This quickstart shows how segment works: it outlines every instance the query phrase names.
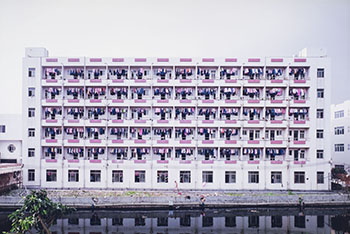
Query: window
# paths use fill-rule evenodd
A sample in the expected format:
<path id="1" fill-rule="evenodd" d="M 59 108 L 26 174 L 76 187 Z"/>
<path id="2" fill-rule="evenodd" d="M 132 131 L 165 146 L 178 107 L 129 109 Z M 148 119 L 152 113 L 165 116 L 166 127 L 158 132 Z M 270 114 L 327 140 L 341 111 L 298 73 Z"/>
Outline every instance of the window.
<path id="1" fill-rule="evenodd" d="M 317 139 L 323 139 L 323 133 L 324 131 L 320 129 L 317 129 L 316 135 Z"/>
<path id="2" fill-rule="evenodd" d="M 225 183 L 236 183 L 236 172 L 234 171 L 226 171 L 225 174 Z"/>
<path id="3" fill-rule="evenodd" d="M 28 71 L 28 77 L 35 77 L 35 68 L 29 68 Z"/>
<path id="4" fill-rule="evenodd" d="M 341 111 L 336 111 L 334 114 L 336 115 L 334 117 L 335 119 L 344 117 L 344 110 L 339 110 Z"/>
<path id="5" fill-rule="evenodd" d="M 68 224 L 71 225 L 79 225 L 79 218 L 68 218 Z"/>
<path id="6" fill-rule="evenodd" d="M 294 219 L 294 226 L 298 228 L 305 228 L 305 216 L 295 216 Z"/>
<path id="7" fill-rule="evenodd" d="M 168 183 L 168 171 L 157 171 L 157 183 Z"/>
<path id="8" fill-rule="evenodd" d="M 213 217 L 205 216 L 203 216 L 202 219 L 202 227 L 212 227 L 213 225 Z"/>
<path id="9" fill-rule="evenodd" d="M 145 171 L 135 171 L 135 183 L 144 183 L 145 181 Z"/>
<path id="10" fill-rule="evenodd" d="M 158 217 L 157 220 L 157 226 L 160 227 L 164 227 L 168 226 L 168 217 Z"/>
<path id="11" fill-rule="evenodd" d="M 282 172 L 278 171 L 272 171 L 271 174 L 271 183 L 274 184 L 278 183 L 282 183 Z"/>
<path id="12" fill-rule="evenodd" d="M 335 152 L 344 152 L 344 144 L 335 144 Z"/>
<path id="13" fill-rule="evenodd" d="M 302 184 L 305 183 L 305 172 L 294 172 L 294 183 L 298 184 Z"/>
<path id="14" fill-rule="evenodd" d="M 317 116 L 315 116 L 319 119 L 323 119 L 324 117 L 324 110 L 322 109 L 317 109 Z"/>
<path id="15" fill-rule="evenodd" d="M 68 181 L 71 182 L 79 182 L 79 170 L 68 170 Z"/>
<path id="16" fill-rule="evenodd" d="M 56 182 L 57 180 L 57 170 L 47 170 L 46 173 L 46 181 L 49 182 Z"/>
<path id="17" fill-rule="evenodd" d="M 282 216 L 271 216 L 271 227 L 274 228 L 282 228 L 282 223 L 283 225 L 282 220 Z"/>
<path id="18" fill-rule="evenodd" d="M 29 118 L 34 117 L 35 117 L 35 108 L 28 108 L 28 116 Z"/>
<path id="19" fill-rule="evenodd" d="M 248 174 L 248 183 L 259 183 L 259 172 L 255 171 L 249 171 Z"/>
<path id="20" fill-rule="evenodd" d="M 35 95 L 35 88 L 28 88 L 28 97 L 34 97 Z"/>
<path id="21" fill-rule="evenodd" d="M 101 224 L 101 220 L 98 216 L 97 214 L 94 214 L 90 220 L 90 225 L 93 226 L 100 226 Z"/>
<path id="22" fill-rule="evenodd" d="M 99 170 L 91 170 L 90 173 L 90 182 L 100 182 L 101 180 L 101 171 Z"/>
<path id="23" fill-rule="evenodd" d="M 117 183 L 122 183 L 123 181 L 123 171 L 121 170 L 113 170 L 112 173 L 112 182 Z"/>
<path id="24" fill-rule="evenodd" d="M 35 129 L 33 128 L 29 128 L 28 131 L 28 137 L 35 137 Z"/>
<path id="25" fill-rule="evenodd" d="M 317 184 L 324 184 L 324 172 L 317 172 Z"/>
<path id="26" fill-rule="evenodd" d="M 225 219 L 225 227 L 236 227 L 236 216 L 226 216 Z"/>
<path id="27" fill-rule="evenodd" d="M 180 226 L 190 227 L 191 225 L 191 216 L 189 215 L 183 215 L 185 216 L 181 216 L 180 219 Z"/>
<path id="28" fill-rule="evenodd" d="M 191 172 L 189 171 L 180 171 L 180 183 L 191 183 Z"/>
<path id="29" fill-rule="evenodd" d="M 324 89 L 317 89 L 317 98 L 324 98 Z"/>
<path id="30" fill-rule="evenodd" d="M 259 226 L 259 216 L 248 216 L 248 227 L 251 228 L 258 228 Z"/>
<path id="31" fill-rule="evenodd" d="M 35 181 L 35 170 L 33 169 L 28 169 L 28 181 Z"/>
<path id="32" fill-rule="evenodd" d="M 344 126 L 339 126 L 341 127 L 336 127 L 334 128 L 335 134 L 336 135 L 344 135 L 345 130 L 344 132 Z"/>
<path id="33" fill-rule="evenodd" d="M 324 155 L 324 150 L 317 150 L 317 158 L 319 159 L 323 159 Z"/>
<path id="34" fill-rule="evenodd" d="M 317 78 L 324 78 L 324 68 L 318 68 L 317 71 Z"/>
<path id="35" fill-rule="evenodd" d="M 6 131 L 6 126 L 4 125 L 0 125 L 0 133 L 5 133 Z"/>
<path id="36" fill-rule="evenodd" d="M 12 144 L 11 143 L 8 147 L 8 151 L 11 153 L 13 153 L 16 149 L 16 147 Z"/>
<path id="37" fill-rule="evenodd" d="M 145 218 L 140 217 L 136 217 L 138 218 L 135 218 L 135 226 L 145 226 L 146 222 L 145 224 Z"/>
<path id="38" fill-rule="evenodd" d="M 35 155 L 35 149 L 33 148 L 28 148 L 28 157 L 34 157 Z"/>
<path id="39" fill-rule="evenodd" d="M 205 183 L 213 183 L 213 172 L 211 171 L 203 171 L 202 174 L 202 182 Z"/>
<path id="40" fill-rule="evenodd" d="M 319 228 L 323 228 L 324 226 L 324 216 L 317 216 L 317 227 Z"/>
<path id="41" fill-rule="evenodd" d="M 112 225 L 115 226 L 123 226 L 123 218 L 115 217 L 117 218 L 112 218 Z"/>

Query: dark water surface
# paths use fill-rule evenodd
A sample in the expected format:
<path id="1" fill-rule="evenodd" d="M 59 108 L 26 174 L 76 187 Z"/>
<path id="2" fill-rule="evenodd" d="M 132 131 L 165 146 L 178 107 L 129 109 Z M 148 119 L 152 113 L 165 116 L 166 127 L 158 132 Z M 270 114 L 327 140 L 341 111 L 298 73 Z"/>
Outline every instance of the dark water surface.
<path id="1" fill-rule="evenodd" d="M 200 234 L 209 233 L 219 233 L 223 234 L 244 233 L 341 233 L 350 232 L 350 208 L 307 208 L 303 210 L 288 208 L 272 209 L 215 209 L 193 210 L 87 210 L 80 210 L 69 216 L 58 219 L 51 229 L 54 234 L 64 233 L 69 234 L 87 233 L 88 234 L 146 234 L 150 233 L 159 234 L 173 233 L 179 234 L 196 233 Z M 7 218 L 10 211 L 0 211 L 0 232 L 10 230 L 10 224 Z"/>

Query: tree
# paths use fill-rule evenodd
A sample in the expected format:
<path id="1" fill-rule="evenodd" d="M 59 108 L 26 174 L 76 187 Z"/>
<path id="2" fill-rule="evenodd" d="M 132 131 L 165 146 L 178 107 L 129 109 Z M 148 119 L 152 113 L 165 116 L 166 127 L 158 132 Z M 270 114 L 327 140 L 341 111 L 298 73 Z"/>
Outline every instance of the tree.
<path id="1" fill-rule="evenodd" d="M 68 214 L 74 211 L 76 209 L 65 206 L 60 203 L 56 203 L 50 200 L 47 196 L 47 193 L 44 189 L 39 191 L 31 191 L 31 194 L 27 195 L 24 199 L 24 203 L 22 207 L 18 209 L 9 215 L 9 219 L 10 219 L 12 223 L 12 227 L 9 233 L 18 233 L 23 234 L 28 232 L 31 233 L 34 228 L 38 233 L 43 234 L 51 234 L 50 228 L 55 220 L 63 215 Z"/>

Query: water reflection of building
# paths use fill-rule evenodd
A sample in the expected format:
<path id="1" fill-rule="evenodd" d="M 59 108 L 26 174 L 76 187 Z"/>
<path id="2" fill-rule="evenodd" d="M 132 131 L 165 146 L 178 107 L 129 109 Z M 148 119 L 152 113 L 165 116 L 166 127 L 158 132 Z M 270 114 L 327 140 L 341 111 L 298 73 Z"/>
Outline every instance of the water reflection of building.
<path id="1" fill-rule="evenodd" d="M 224 213 L 216 211 L 207 212 L 203 213 L 196 211 L 189 212 L 185 211 L 141 212 L 137 211 L 131 212 L 125 212 L 121 211 L 106 213 L 94 213 L 78 214 L 58 220 L 52 228 L 53 234 L 64 233 L 72 234 L 85 233 L 94 234 L 111 233 L 118 234 L 139 233 L 155 233 L 159 234 L 172 233 L 227 233 L 257 233 L 285 233 L 289 232 L 318 233 L 330 233 L 331 229 L 328 225 L 330 219 L 330 215 L 305 215 L 301 214 L 296 211 L 292 212 L 288 211 L 271 214 L 264 212 L 263 213 L 254 211 L 244 215 L 239 213 L 227 212 Z"/>

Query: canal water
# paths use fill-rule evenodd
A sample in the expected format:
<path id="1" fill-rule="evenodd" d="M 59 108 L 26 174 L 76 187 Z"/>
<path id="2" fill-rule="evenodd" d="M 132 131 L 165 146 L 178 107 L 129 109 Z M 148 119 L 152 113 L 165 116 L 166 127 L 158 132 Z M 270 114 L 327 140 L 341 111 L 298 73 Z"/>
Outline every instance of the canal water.
<path id="1" fill-rule="evenodd" d="M 195 233 L 199 234 L 212 233 L 226 234 L 241 233 L 343 233 L 350 232 L 350 208 L 307 208 L 302 210 L 289 208 L 269 209 L 236 209 L 214 209 L 192 210 L 98 210 L 80 210 L 68 216 L 57 220 L 51 228 L 53 234 L 81 234 L 85 233 L 90 234 L 147 234 L 151 233 L 158 234 L 184 234 Z M 0 232 L 9 230 L 11 225 L 7 217 L 10 211 L 0 211 Z"/>

